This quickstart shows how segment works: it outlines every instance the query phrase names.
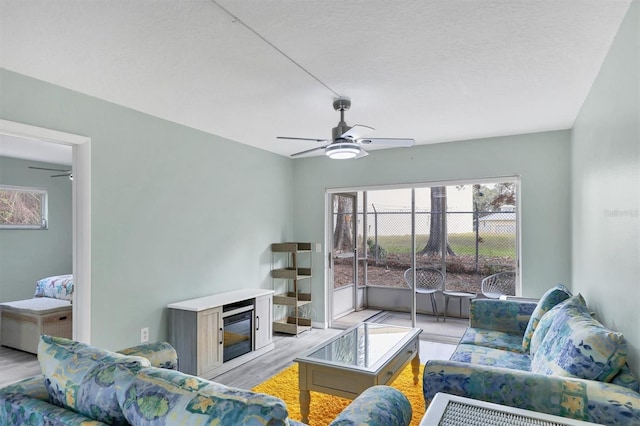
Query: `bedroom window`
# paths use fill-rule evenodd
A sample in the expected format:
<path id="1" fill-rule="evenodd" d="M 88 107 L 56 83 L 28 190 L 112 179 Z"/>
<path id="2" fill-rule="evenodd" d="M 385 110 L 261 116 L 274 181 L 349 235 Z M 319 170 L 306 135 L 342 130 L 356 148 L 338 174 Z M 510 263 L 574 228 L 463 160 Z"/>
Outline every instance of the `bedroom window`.
<path id="1" fill-rule="evenodd" d="M 46 189 L 0 185 L 0 229 L 48 229 L 47 210 L 48 193 Z"/>

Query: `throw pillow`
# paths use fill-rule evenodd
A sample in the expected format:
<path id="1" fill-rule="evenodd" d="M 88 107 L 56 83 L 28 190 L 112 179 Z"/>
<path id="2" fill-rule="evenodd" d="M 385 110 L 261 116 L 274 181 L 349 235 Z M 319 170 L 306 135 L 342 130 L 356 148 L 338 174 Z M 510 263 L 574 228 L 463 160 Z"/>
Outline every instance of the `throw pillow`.
<path id="1" fill-rule="evenodd" d="M 570 303 L 559 309 L 555 320 L 549 328 L 543 340 L 531 361 L 531 371 L 535 373 L 572 377 L 608 382 L 615 376 L 626 361 L 628 350 L 627 343 L 622 334 L 608 329 L 591 317 L 586 307 L 574 303 Z"/>
<path id="2" fill-rule="evenodd" d="M 530 343 L 530 355 L 534 356 L 552 324 L 562 312 L 562 310 L 569 306 L 577 308 L 581 307 L 587 310 L 586 303 L 580 294 L 579 294 L 569 298 L 553 307 L 548 312 L 543 315 L 533 333 Z"/>
<path id="3" fill-rule="evenodd" d="M 146 358 L 118 354 L 64 338 L 42 335 L 38 348 L 38 358 L 45 380 L 45 384 L 51 400 L 55 404 L 108 424 L 119 425 L 127 424 L 117 399 L 117 390 L 126 386 L 133 380 L 138 369 L 151 365 Z"/>
<path id="4" fill-rule="evenodd" d="M 539 301 L 534 311 L 531 316 L 524 333 L 523 342 L 523 348 L 526 353 L 530 350 L 530 344 L 533 333 L 543 315 L 547 312 L 554 306 L 572 296 L 571 293 L 564 285 L 558 284 L 546 292 Z"/>
<path id="5" fill-rule="evenodd" d="M 133 425 L 153 425 L 176 424 L 185 426 L 194 425 L 285 425 L 289 424 L 287 408 L 282 400 L 272 396 L 229 387 L 175 371 L 153 368 L 146 368 L 141 370 L 127 388 L 118 392 L 118 398 L 126 419 Z"/>
<path id="6" fill-rule="evenodd" d="M 41 279 L 42 280 L 37 281 L 34 297 L 46 297 L 64 300 L 71 300 L 74 287 L 72 274 L 67 275 L 53 276 Z"/>

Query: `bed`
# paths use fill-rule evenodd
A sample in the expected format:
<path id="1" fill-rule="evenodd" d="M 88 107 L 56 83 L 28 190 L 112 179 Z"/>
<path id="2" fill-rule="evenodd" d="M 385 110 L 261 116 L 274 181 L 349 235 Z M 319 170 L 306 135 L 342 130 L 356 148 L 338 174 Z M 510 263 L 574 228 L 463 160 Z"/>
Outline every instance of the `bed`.
<path id="1" fill-rule="evenodd" d="M 71 301 L 73 290 L 73 278 L 70 274 L 43 278 L 36 283 L 36 290 L 33 298 L 9 302 L 0 303 L 1 329 L 1 345 L 36 354 L 39 340 L 41 334 L 72 338 L 72 306 Z"/>

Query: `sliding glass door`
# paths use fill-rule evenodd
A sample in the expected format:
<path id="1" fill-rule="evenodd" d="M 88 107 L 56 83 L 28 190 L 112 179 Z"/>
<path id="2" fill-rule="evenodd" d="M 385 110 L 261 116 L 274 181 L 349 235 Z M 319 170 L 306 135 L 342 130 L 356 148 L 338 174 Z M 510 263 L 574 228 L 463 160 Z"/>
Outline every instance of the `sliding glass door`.
<path id="1" fill-rule="evenodd" d="M 412 267 L 412 259 L 415 254 L 415 266 L 436 268 L 446 276 L 442 290 L 481 294 L 481 283 L 484 278 L 499 272 L 510 271 L 518 275 L 518 258 L 519 200 L 517 177 L 456 183 L 428 184 L 389 189 L 379 188 L 358 191 L 357 194 L 331 194 L 332 218 L 331 238 L 334 249 L 331 256 L 332 288 L 341 295 L 333 300 L 333 317 L 367 306 L 393 310 L 406 311 L 411 307 L 408 297 L 398 295 L 390 290 L 408 290 L 412 286 L 405 278 L 405 271 Z M 419 303 L 418 312 L 432 313 L 431 303 Z M 512 294 L 521 294 L 518 278 Z M 412 191 L 414 191 L 414 208 L 412 211 Z M 349 291 L 339 290 L 351 285 Z M 365 290 L 358 294 L 358 287 Z"/>

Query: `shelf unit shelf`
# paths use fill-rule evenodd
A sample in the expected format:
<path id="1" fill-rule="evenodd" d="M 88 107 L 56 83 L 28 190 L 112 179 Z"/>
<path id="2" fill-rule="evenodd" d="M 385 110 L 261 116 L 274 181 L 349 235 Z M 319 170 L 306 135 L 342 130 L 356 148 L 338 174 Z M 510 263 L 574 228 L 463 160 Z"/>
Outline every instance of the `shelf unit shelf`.
<path id="1" fill-rule="evenodd" d="M 274 331 L 277 332 L 289 334 L 299 334 L 303 332 L 311 329 L 311 320 L 302 318 L 288 317 L 289 318 L 274 321 L 273 326 Z M 298 322 L 296 325 L 296 320 Z"/>
<path id="2" fill-rule="evenodd" d="M 272 277 L 277 278 L 287 279 L 300 280 L 307 278 L 311 278 L 311 268 L 283 268 L 281 269 L 276 269 L 272 270 Z"/>
<path id="3" fill-rule="evenodd" d="M 311 303 L 311 295 L 307 293 L 297 293 L 297 298 L 295 293 L 291 292 L 285 294 L 279 294 L 274 296 L 274 303 L 280 305 L 303 306 Z"/>
<path id="4" fill-rule="evenodd" d="M 311 329 L 310 309 L 307 310 L 307 314 L 303 315 L 301 311 L 306 307 L 311 307 L 311 295 L 312 259 L 311 243 L 288 242 L 284 243 L 275 243 L 271 245 L 272 255 L 272 269 L 271 273 L 274 290 L 279 294 L 275 294 L 273 299 L 274 311 L 284 307 L 285 314 L 278 318 L 274 312 L 273 331 L 277 332 L 296 335 Z M 276 257 L 280 261 L 286 261 L 287 267 L 276 267 Z M 308 258 L 306 266 L 299 265 L 300 255 Z"/>
<path id="5" fill-rule="evenodd" d="M 311 243 L 301 243 L 274 243 L 271 248 L 273 252 L 299 253 L 311 252 Z"/>

